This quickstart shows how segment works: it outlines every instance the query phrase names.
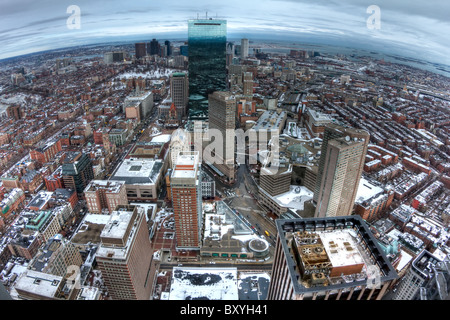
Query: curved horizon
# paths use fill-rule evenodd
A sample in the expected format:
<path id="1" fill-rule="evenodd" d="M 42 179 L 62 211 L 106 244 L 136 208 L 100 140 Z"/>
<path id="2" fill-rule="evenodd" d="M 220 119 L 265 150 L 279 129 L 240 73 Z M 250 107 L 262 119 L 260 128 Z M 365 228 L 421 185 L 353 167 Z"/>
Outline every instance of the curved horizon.
<path id="1" fill-rule="evenodd" d="M 2 47 L 0 60 L 28 54 L 83 45 L 91 45 L 111 42 L 121 38 L 157 38 L 178 36 L 187 39 L 187 21 L 199 17 L 216 17 L 227 20 L 227 32 L 229 37 L 245 37 L 251 39 L 263 34 L 266 40 L 283 38 L 288 41 L 350 47 L 400 55 L 450 66 L 450 22 L 446 15 L 450 10 L 450 3 L 434 0 L 430 0 L 425 4 L 421 1 L 399 1 L 395 2 L 384 0 L 374 1 L 362 0 L 332 1 L 281 0 L 245 1 L 230 0 L 226 3 L 217 1 L 195 0 L 189 4 L 173 0 L 167 0 L 162 4 L 155 4 L 148 1 L 140 0 L 127 4 L 126 8 L 117 1 L 91 1 L 81 0 L 76 2 L 48 0 L 44 0 L 37 3 L 30 0 L 3 0 L 0 5 L 0 43 Z M 71 5 L 76 5 L 80 10 L 80 29 L 70 29 L 67 24 L 72 14 L 68 9 Z M 369 28 L 369 21 L 373 13 L 369 9 L 373 4 L 380 9 L 380 29 Z"/>

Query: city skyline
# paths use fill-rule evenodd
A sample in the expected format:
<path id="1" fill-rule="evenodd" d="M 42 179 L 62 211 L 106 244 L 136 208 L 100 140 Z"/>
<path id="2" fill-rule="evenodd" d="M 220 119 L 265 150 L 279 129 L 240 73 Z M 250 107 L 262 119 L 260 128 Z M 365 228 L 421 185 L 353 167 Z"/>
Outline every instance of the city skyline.
<path id="1" fill-rule="evenodd" d="M 420 2 L 358 1 L 349 0 L 344 3 L 317 1 L 313 3 L 301 0 L 266 0 L 256 6 L 254 1 L 231 1 L 224 3 L 197 0 L 191 4 L 181 4 L 177 1 L 166 1 L 162 4 L 148 3 L 141 1 L 130 2 L 125 9 L 119 2 L 108 2 L 107 7 L 103 1 L 89 2 L 82 0 L 76 3 L 48 1 L 36 3 L 25 0 L 18 2 L 4 1 L 0 4 L 1 20 L 5 23 L 0 28 L 2 35 L 2 52 L 0 59 L 36 52 L 73 46 L 128 39 L 177 38 L 187 38 L 187 20 L 199 17 L 216 17 L 227 20 L 228 37 L 244 37 L 249 39 L 261 37 L 278 39 L 283 38 L 299 42 L 348 46 L 393 53 L 439 63 L 450 65 L 450 50 L 445 44 L 449 42 L 450 26 L 446 14 L 449 4 L 441 1 L 432 1 L 425 4 Z M 68 9 L 72 4 L 80 9 L 80 29 L 69 28 L 67 24 L 74 11 Z M 368 24 L 372 13 L 370 6 L 377 6 L 380 10 L 380 29 L 369 28 Z"/>
<path id="2" fill-rule="evenodd" d="M 2 54 L 22 54 L 0 62 L 0 300 L 122 300 L 185 301 L 180 308 L 168 307 L 175 315 L 278 315 L 271 302 L 282 300 L 450 300 L 450 66 L 441 62 L 448 61 L 446 5 L 380 1 L 376 4 L 365 0 L 330 1 L 278 0 L 180 3 L 170 0 L 163 3 L 146 3 L 140 0 L 121 8 L 116 1 L 74 2 L 44 0 L 38 5 L 28 0 L 0 3 L 0 27 Z M 205 300 L 233 300 L 220 308 L 195 306 Z M 23 55 L 21 52 L 52 46 L 46 50 Z"/>

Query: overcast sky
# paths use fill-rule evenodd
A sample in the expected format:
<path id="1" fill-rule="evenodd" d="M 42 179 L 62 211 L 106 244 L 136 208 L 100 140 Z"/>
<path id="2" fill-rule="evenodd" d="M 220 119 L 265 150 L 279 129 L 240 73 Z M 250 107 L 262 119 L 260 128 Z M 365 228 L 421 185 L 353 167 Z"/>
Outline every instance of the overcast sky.
<path id="1" fill-rule="evenodd" d="M 442 0 L 413 0 L 407 1 L 385 0 L 187 0 L 130 0 L 126 1 L 104 0 L 0 0 L 0 59 L 43 50 L 114 40 L 124 36 L 134 36 L 143 40 L 153 38 L 162 39 L 173 37 L 187 37 L 187 20 L 199 16 L 219 17 L 227 20 L 228 37 L 247 37 L 251 40 L 252 35 L 263 34 L 270 38 L 288 36 L 297 41 L 317 42 L 374 48 L 390 52 L 450 65 L 450 1 Z M 68 29 L 67 22 L 71 14 L 66 11 L 70 5 L 77 5 L 81 10 L 80 29 Z M 367 8 L 372 5 L 380 7 L 380 29 L 369 29 L 366 22 L 372 13 L 367 13 Z"/>

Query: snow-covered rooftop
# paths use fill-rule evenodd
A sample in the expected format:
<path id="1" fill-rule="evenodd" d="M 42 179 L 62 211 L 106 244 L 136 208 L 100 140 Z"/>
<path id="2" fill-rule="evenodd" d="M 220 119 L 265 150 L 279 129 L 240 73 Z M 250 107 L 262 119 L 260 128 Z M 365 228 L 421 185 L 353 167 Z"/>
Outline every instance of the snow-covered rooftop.
<path id="1" fill-rule="evenodd" d="M 303 186 L 291 185 L 289 191 L 274 197 L 273 198 L 280 206 L 290 208 L 294 210 L 304 210 L 304 202 L 310 200 L 313 196 L 313 192 L 307 188 Z"/>
<path id="2" fill-rule="evenodd" d="M 356 197 L 356 202 L 359 203 L 363 203 L 363 202 L 368 200 L 381 194 L 385 192 L 384 191 L 383 188 L 377 186 L 371 183 L 366 179 L 363 176 L 360 180 Z"/>
<path id="3" fill-rule="evenodd" d="M 181 267 L 174 267 L 170 296 L 169 300 L 238 300 L 237 268 L 199 268 L 191 267 L 187 268 Z"/>

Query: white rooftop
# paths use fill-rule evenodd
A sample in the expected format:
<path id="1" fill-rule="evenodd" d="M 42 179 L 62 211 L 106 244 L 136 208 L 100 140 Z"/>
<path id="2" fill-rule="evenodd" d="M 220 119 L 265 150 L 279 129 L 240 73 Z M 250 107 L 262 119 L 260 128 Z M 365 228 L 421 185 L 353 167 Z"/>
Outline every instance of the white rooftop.
<path id="1" fill-rule="evenodd" d="M 361 203 L 374 197 L 383 193 L 384 193 L 384 190 L 380 187 L 376 186 L 372 184 L 367 180 L 363 177 L 360 180 L 356 197 L 355 202 L 360 203 Z"/>
<path id="2" fill-rule="evenodd" d="M 198 153 L 196 152 L 180 152 L 177 157 L 175 167 L 172 174 L 172 177 L 179 178 L 195 178 L 197 174 L 198 158 Z M 179 167 L 180 166 L 187 166 L 187 167 L 191 166 L 194 168 L 190 169 Z"/>
<path id="3" fill-rule="evenodd" d="M 237 268 L 193 268 L 174 267 L 170 295 L 170 300 L 193 300 L 197 299 L 216 300 L 239 300 L 238 291 Z"/>
<path id="4" fill-rule="evenodd" d="M 115 211 L 110 214 L 110 219 L 104 228 L 101 234 L 101 237 L 116 238 L 121 238 L 123 237 L 132 217 L 132 213 L 128 211 Z"/>
<path id="5" fill-rule="evenodd" d="M 313 192 L 307 188 L 303 186 L 291 185 L 289 191 L 285 193 L 278 195 L 273 198 L 280 206 L 290 208 L 294 210 L 304 210 L 304 202 L 309 200 L 313 198 Z"/>
<path id="6" fill-rule="evenodd" d="M 19 289 L 42 296 L 46 297 L 53 298 L 58 290 L 59 285 L 63 278 L 62 277 L 32 270 L 28 270 L 20 276 L 17 281 L 15 285 L 16 290 Z"/>
<path id="7" fill-rule="evenodd" d="M 365 263 L 365 262 L 354 241 L 348 230 L 338 230 L 331 232 L 320 232 L 319 235 L 333 267 L 338 267 Z M 335 246 L 332 246 L 331 243 L 334 243 Z M 346 249 L 351 247 L 351 250 Z"/>
<path id="8" fill-rule="evenodd" d="M 154 142 L 165 143 L 170 141 L 172 136 L 171 134 L 161 134 L 152 138 L 151 142 Z"/>

